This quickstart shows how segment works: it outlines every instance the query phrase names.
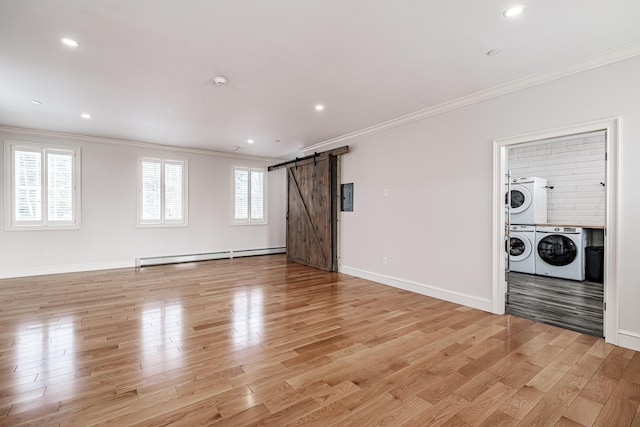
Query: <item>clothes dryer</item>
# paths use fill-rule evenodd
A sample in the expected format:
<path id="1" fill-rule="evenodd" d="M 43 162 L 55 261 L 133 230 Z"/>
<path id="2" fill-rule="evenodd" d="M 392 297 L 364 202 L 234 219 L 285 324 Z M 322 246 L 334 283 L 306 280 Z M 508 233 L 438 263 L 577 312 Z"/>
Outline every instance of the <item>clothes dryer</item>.
<path id="1" fill-rule="evenodd" d="M 535 274 L 535 226 L 527 225 L 510 225 L 509 242 L 508 247 L 510 271 L 532 274 Z"/>
<path id="2" fill-rule="evenodd" d="M 545 224 L 547 221 L 547 179 L 536 177 L 526 177 L 524 178 L 512 178 L 510 182 L 510 216 L 509 220 L 510 224 L 519 224 L 528 225 Z M 508 204 L 508 195 L 505 196 L 505 204 Z"/>
<path id="3" fill-rule="evenodd" d="M 535 233 L 536 237 L 536 260 L 535 264 L 536 274 L 581 281 L 585 280 L 585 248 L 587 245 L 587 235 L 585 229 L 577 227 L 566 227 L 538 226 Z"/>

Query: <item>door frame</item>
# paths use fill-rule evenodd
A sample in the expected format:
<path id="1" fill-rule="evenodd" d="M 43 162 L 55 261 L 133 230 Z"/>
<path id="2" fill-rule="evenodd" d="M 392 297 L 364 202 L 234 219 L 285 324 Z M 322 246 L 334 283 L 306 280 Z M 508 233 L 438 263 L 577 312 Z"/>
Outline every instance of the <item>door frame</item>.
<path id="1" fill-rule="evenodd" d="M 604 301 L 606 305 L 603 320 L 603 327 L 605 342 L 618 345 L 619 322 L 618 267 L 618 253 L 619 249 L 618 238 L 618 181 L 619 169 L 618 146 L 620 117 L 606 119 L 554 129 L 494 140 L 493 145 L 493 192 L 492 215 L 492 313 L 504 315 L 506 283 L 504 245 L 506 217 L 504 206 L 504 188 L 507 183 L 505 178 L 508 164 L 507 150 L 513 146 L 527 143 L 542 142 L 543 140 L 602 130 L 606 131 L 605 142 L 606 158 L 605 162 L 606 190 L 605 222 L 604 243 L 605 247 L 604 274 Z"/>

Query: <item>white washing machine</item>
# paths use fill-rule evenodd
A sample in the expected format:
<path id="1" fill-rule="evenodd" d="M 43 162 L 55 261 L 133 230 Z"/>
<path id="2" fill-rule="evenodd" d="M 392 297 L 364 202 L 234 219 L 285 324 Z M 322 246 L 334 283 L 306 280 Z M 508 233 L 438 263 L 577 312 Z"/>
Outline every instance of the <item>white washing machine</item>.
<path id="1" fill-rule="evenodd" d="M 510 224 L 523 224 L 527 225 L 544 224 L 547 222 L 547 180 L 543 178 L 532 177 L 526 178 L 512 178 L 510 182 L 511 191 L 510 218 Z M 507 197 L 505 197 L 505 203 L 509 203 Z"/>
<path id="2" fill-rule="evenodd" d="M 566 227 L 538 226 L 536 229 L 536 262 L 535 264 L 536 274 L 541 275 L 580 281 L 585 280 L 585 248 L 587 245 L 587 240 L 586 229 L 575 227 Z"/>
<path id="3" fill-rule="evenodd" d="M 508 249 L 510 260 L 510 271 L 532 274 L 535 274 L 535 233 L 536 227 L 531 225 L 510 225 L 509 242 Z"/>

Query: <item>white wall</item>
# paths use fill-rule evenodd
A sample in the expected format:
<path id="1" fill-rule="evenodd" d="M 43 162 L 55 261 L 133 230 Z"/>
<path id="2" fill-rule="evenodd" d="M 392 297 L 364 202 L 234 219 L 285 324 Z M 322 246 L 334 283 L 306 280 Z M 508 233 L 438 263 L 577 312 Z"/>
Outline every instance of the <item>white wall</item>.
<path id="1" fill-rule="evenodd" d="M 401 126 L 367 134 L 335 145 L 349 144 L 350 152 L 342 157 L 342 182 L 354 182 L 354 212 L 341 213 L 341 271 L 491 311 L 492 283 L 492 143 L 494 139 L 505 138 L 618 116 L 621 120 L 619 155 L 619 267 L 618 271 L 620 344 L 640 350 L 640 310 L 636 307 L 640 297 L 640 245 L 640 85 L 637 77 L 640 73 L 640 57 L 631 59 L 577 74 Z M 383 197 L 383 189 L 388 189 L 388 197 Z M 387 266 L 382 263 L 382 256 L 388 259 Z"/>
<path id="2" fill-rule="evenodd" d="M 81 230 L 25 231 L 4 231 L 5 209 L 0 210 L 0 277 L 8 277 L 94 269 L 134 266 L 136 257 L 189 254 L 203 252 L 280 247 L 285 245 L 285 232 L 286 190 L 284 169 L 267 173 L 268 225 L 231 225 L 232 203 L 231 168 L 235 165 L 266 167 L 271 163 L 263 160 L 224 157 L 190 152 L 171 151 L 140 145 L 104 143 L 91 138 L 77 138 L 0 129 L 0 141 L 11 140 L 60 144 L 80 147 L 82 151 L 82 226 Z M 189 227 L 161 228 L 135 228 L 136 203 L 135 160 L 138 154 L 147 154 L 188 159 L 189 185 Z M 0 179 L 0 199 L 4 199 L 5 162 L 2 157 Z M 48 251 L 50 255 L 44 258 L 44 251 Z"/>
<path id="3" fill-rule="evenodd" d="M 539 177 L 547 179 L 547 185 L 550 187 L 547 192 L 547 223 L 586 226 L 605 226 L 605 187 L 601 184 L 605 182 L 605 131 L 571 136 L 525 146 L 517 147 L 508 150 L 508 168 L 512 173 L 512 177 Z"/>

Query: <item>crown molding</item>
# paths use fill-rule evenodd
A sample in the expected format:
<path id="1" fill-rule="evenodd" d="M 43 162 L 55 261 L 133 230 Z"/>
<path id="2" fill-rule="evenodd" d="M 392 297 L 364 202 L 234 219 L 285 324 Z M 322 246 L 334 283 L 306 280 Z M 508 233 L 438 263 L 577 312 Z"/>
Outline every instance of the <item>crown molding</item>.
<path id="1" fill-rule="evenodd" d="M 458 109 L 518 91 L 590 70 L 635 57 L 640 55 L 640 40 L 585 58 L 566 65 L 554 68 L 468 95 L 393 119 L 305 147 L 301 150 L 304 154 L 335 144 L 340 143 L 369 134 L 404 125 Z"/>
<path id="2" fill-rule="evenodd" d="M 222 152 L 211 150 L 181 147 L 127 140 L 99 137 L 77 134 L 24 128 L 5 126 L 0 126 L 0 132 L 6 132 L 21 135 L 27 135 L 76 141 L 103 144 L 131 146 L 142 148 L 201 155 L 268 162 L 280 162 L 285 158 L 278 158 L 254 156 L 231 153 Z"/>

